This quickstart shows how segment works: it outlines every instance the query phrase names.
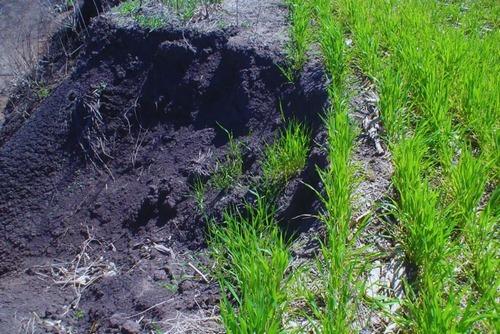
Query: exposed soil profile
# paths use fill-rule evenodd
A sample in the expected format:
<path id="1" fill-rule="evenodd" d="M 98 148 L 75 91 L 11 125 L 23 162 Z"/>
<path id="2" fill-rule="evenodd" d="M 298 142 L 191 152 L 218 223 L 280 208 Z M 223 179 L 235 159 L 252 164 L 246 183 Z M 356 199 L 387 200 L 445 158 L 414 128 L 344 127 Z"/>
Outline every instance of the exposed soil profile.
<path id="1" fill-rule="evenodd" d="M 0 333 L 12 333 L 29 329 L 36 322 L 38 332 L 65 333 L 71 328 L 77 333 L 139 333 L 151 331 L 155 321 L 170 329 L 179 325 L 191 333 L 218 332 L 220 328 L 210 315 L 218 303 L 218 284 L 202 275 L 209 261 L 205 255 L 206 222 L 197 209 L 191 189 L 194 180 L 210 175 L 217 160 L 223 158 L 227 150 L 228 130 L 244 146 L 244 172 L 242 186 L 228 191 L 208 190 L 206 197 L 210 214 L 216 216 L 231 203 L 238 203 L 248 195 L 252 177 L 259 174 L 259 162 L 264 144 L 270 141 L 283 124 L 283 117 L 300 119 L 317 133 L 320 113 L 326 102 L 323 71 L 319 63 L 307 65 L 296 84 L 289 83 L 278 66 L 284 62 L 284 43 L 283 26 L 287 11 L 276 1 L 250 2 L 240 9 L 238 20 L 258 23 L 259 31 L 252 31 L 252 24 L 219 28 L 204 22 L 187 28 L 171 27 L 153 31 L 117 22 L 112 14 L 100 16 L 90 24 L 73 70 L 44 100 L 26 106 L 29 116 L 25 121 L 15 123 L 15 109 L 0 134 Z M 311 206 L 314 197 L 297 179 L 281 199 L 282 217 L 287 220 Z M 315 184 L 314 169 L 321 159 L 313 151 L 310 165 L 300 177 L 306 183 Z M 147 319 L 140 328 L 135 321 L 141 317 Z"/>

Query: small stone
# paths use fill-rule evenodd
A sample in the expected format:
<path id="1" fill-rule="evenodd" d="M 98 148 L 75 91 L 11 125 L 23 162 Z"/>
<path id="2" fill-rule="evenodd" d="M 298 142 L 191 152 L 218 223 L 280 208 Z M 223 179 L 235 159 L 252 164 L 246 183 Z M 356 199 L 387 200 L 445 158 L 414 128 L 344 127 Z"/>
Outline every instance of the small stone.
<path id="1" fill-rule="evenodd" d="M 110 327 L 115 328 L 119 327 L 124 321 L 124 319 L 122 315 L 120 314 L 113 314 L 110 319 L 109 321 L 110 325 Z"/>
<path id="2" fill-rule="evenodd" d="M 121 330 L 123 334 L 139 334 L 141 330 L 141 329 L 140 325 L 136 322 L 131 320 L 129 320 L 125 322 L 122 327 Z"/>
<path id="3" fill-rule="evenodd" d="M 194 289 L 196 285 L 195 284 L 194 282 L 189 280 L 186 280 L 181 283 L 180 282 L 179 288 L 179 292 L 184 293 L 182 292 L 188 291 Z"/>
<path id="4" fill-rule="evenodd" d="M 155 281 L 163 281 L 168 279 L 168 277 L 165 271 L 163 270 L 157 270 L 154 272 L 153 279 Z"/>

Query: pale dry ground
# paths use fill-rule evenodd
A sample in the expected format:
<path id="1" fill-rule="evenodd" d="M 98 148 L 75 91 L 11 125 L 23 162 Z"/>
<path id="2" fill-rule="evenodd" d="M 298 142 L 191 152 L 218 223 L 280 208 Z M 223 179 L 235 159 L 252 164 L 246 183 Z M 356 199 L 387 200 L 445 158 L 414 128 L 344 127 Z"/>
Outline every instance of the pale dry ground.
<path id="1" fill-rule="evenodd" d="M 54 16 L 53 7 L 50 0 L 0 0 L 0 126 L 3 122 L 3 112 L 7 99 L 9 89 L 14 81 L 20 76 L 31 70 L 36 63 L 41 51 L 44 40 L 49 36 L 53 28 Z"/>

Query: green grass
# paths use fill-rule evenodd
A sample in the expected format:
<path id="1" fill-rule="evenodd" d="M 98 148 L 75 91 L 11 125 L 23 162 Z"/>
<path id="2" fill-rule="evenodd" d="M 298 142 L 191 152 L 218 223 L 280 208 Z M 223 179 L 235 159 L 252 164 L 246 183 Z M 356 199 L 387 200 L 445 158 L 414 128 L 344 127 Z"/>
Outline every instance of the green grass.
<path id="1" fill-rule="evenodd" d="M 119 5 L 118 10 L 119 13 L 123 16 L 129 16 L 134 15 L 139 12 L 140 6 L 140 0 L 127 0 Z"/>
<path id="2" fill-rule="evenodd" d="M 233 186 L 234 184 L 243 173 L 243 161 L 241 143 L 236 141 L 231 133 L 227 132 L 229 138 L 228 145 L 228 151 L 224 159 L 217 160 L 216 164 L 215 171 L 210 180 L 212 186 L 220 190 L 226 190 Z"/>
<path id="3" fill-rule="evenodd" d="M 491 210 L 491 202 L 483 209 L 481 204 L 498 182 L 498 136 L 500 91 L 497 73 L 499 67 L 498 56 L 500 37 L 498 29 L 484 29 L 499 25 L 490 13 L 498 13 L 500 6 L 492 1 L 477 1 L 469 5 L 462 1 L 444 2 L 410 0 L 405 2 L 383 1 L 338 0 L 335 6 L 339 20 L 345 23 L 354 42 L 354 62 L 379 88 L 381 109 L 387 140 L 390 145 L 395 166 L 393 181 L 397 195 L 395 199 L 395 214 L 399 221 L 399 228 L 395 238 L 402 241 L 407 258 L 418 269 L 417 278 L 406 286 L 407 297 L 404 302 L 406 311 L 400 319 L 400 325 L 411 332 L 422 333 L 459 333 L 475 331 L 486 332 L 498 327 L 498 307 L 491 301 L 498 296 L 498 280 L 493 273 L 497 267 L 498 244 L 493 237 L 481 231 L 495 231 L 499 220 Z"/>
<path id="4" fill-rule="evenodd" d="M 85 313 L 82 309 L 78 309 L 73 312 L 74 317 L 76 320 L 80 320 L 84 319 L 85 315 Z"/>
<path id="5" fill-rule="evenodd" d="M 176 293 L 178 290 L 178 285 L 176 284 L 167 283 L 163 283 L 162 282 L 161 287 L 173 293 Z"/>
<path id="6" fill-rule="evenodd" d="M 351 66 L 363 72 L 376 86 L 380 96 L 379 106 L 385 131 L 384 136 L 392 152 L 395 168 L 393 183 L 397 194 L 394 199 L 394 214 L 400 224 L 394 237 L 401 242 L 408 261 L 417 268 L 417 278 L 407 283 L 403 311 L 398 320 L 404 330 L 419 333 L 458 333 L 475 331 L 488 332 L 498 328 L 498 308 L 494 302 L 498 297 L 498 242 L 494 232 L 498 227 L 498 210 L 491 209 L 498 204 L 497 186 L 499 154 L 497 130 L 500 124 L 499 53 L 500 38 L 498 14 L 500 10 L 498 2 L 487 0 L 473 2 L 417 0 L 400 1 L 384 0 L 317 0 L 310 2 L 291 2 L 293 13 L 312 12 L 311 18 L 292 21 L 291 36 L 313 29 L 312 34 L 321 49 L 330 84 L 329 93 L 333 111 L 326 116 L 327 127 L 338 130 L 329 133 L 329 170 L 320 172 L 326 193 L 319 194 L 325 207 L 325 214 L 322 218 L 328 228 L 328 243 L 323 245 L 323 255 L 330 268 L 324 274 L 330 296 L 323 311 L 327 316 L 315 315 L 321 319 L 318 332 L 349 332 L 348 325 L 354 309 L 349 307 L 349 284 L 327 278 L 334 272 L 334 278 L 350 276 L 349 256 L 352 234 L 349 230 L 350 216 L 350 194 L 354 182 L 347 152 L 352 139 L 344 129 L 350 128 L 346 112 L 347 94 L 347 79 Z M 346 38 L 352 39 L 352 47 L 346 48 Z"/>
<path id="7" fill-rule="evenodd" d="M 353 175 L 354 168 L 351 163 L 351 158 L 355 133 L 349 121 L 344 100 L 339 100 L 328 113 L 325 121 L 328 133 L 328 153 L 329 167 L 325 170 L 318 170 L 324 189 L 323 193 L 317 193 L 324 207 L 324 211 L 319 217 L 326 227 L 327 237 L 321 248 L 323 260 L 318 262 L 320 272 L 325 280 L 325 289 L 323 297 L 324 307 L 319 306 L 314 299 L 309 298 L 317 323 L 313 322 L 317 332 L 324 333 L 350 333 L 352 329 L 351 324 L 355 320 L 356 308 L 354 297 L 360 271 L 361 257 L 355 255 L 355 247 L 356 235 L 350 226 L 352 193 L 355 185 Z"/>
<path id="8" fill-rule="evenodd" d="M 262 164 L 264 182 L 274 184 L 282 184 L 302 171 L 305 165 L 309 148 L 310 135 L 304 125 L 296 121 L 290 121 L 287 125 L 285 129 L 281 131 L 277 140 L 273 143 L 266 146 L 264 153 L 265 158 Z"/>
<path id="9" fill-rule="evenodd" d="M 38 85 L 38 89 L 36 93 L 39 99 L 43 99 L 47 98 L 50 95 L 51 89 L 43 85 Z"/>
<path id="10" fill-rule="evenodd" d="M 147 14 L 143 13 L 140 0 L 128 0 L 118 5 L 118 12 L 120 15 L 133 18 L 141 28 L 151 31 L 157 30 L 162 28 L 167 24 L 166 19 L 162 13 L 154 14 Z M 143 4 L 147 2 L 144 0 Z"/>
<path id="11" fill-rule="evenodd" d="M 205 196 L 207 188 L 207 185 L 199 177 L 194 180 L 192 187 L 191 185 L 191 190 L 192 196 L 194 199 L 198 209 L 201 213 L 203 213 L 205 209 Z"/>
<path id="12" fill-rule="evenodd" d="M 291 275 L 287 272 L 291 258 L 289 248 L 275 219 L 276 212 L 275 201 L 285 182 L 290 178 L 298 174 L 304 167 L 309 145 L 309 134 L 305 127 L 296 121 L 290 121 L 278 135 L 276 140 L 265 148 L 262 166 L 264 175 L 260 185 L 255 186 L 266 196 L 255 193 L 255 202 L 247 203 L 243 210 L 229 209 L 225 212 L 222 222 L 211 222 L 210 227 L 210 246 L 212 257 L 216 263 L 216 273 L 222 293 L 221 312 L 224 327 L 227 333 L 270 333 L 283 333 L 283 315 L 288 303 L 287 288 Z M 226 170 L 241 169 L 232 167 L 234 161 L 241 157 L 240 146 L 228 132 L 230 140 L 227 159 L 218 165 L 223 167 L 219 177 L 223 186 L 233 185 L 234 180 Z M 219 183 L 212 178 L 210 182 L 215 186 Z"/>
<path id="13" fill-rule="evenodd" d="M 331 105 L 326 111 L 324 121 L 328 136 L 327 146 L 328 166 L 325 170 L 318 170 L 323 187 L 322 191 L 315 192 L 323 204 L 323 211 L 318 217 L 325 225 L 327 233 L 325 242 L 321 242 L 321 258 L 317 264 L 317 269 L 324 281 L 321 292 L 306 291 L 305 296 L 312 314 L 306 315 L 316 333 L 351 333 L 353 322 L 356 318 L 357 304 L 360 299 L 360 276 L 363 270 L 363 255 L 356 248 L 356 242 L 360 228 L 351 226 L 352 195 L 356 185 L 354 174 L 355 168 L 352 162 L 352 156 L 356 131 L 348 116 L 349 95 L 347 89 L 350 55 L 346 47 L 343 24 L 334 18 L 334 2 L 327 0 L 316 0 L 309 2 L 294 2 L 293 10 L 298 13 L 307 13 L 308 17 L 301 20 L 298 24 L 310 24 L 314 22 L 313 26 L 299 29 L 299 31 L 312 31 L 315 41 L 320 47 L 329 81 L 328 91 Z M 292 19 L 292 37 L 298 34 L 293 26 L 296 22 Z"/>
<path id="14" fill-rule="evenodd" d="M 135 18 L 140 27 L 152 31 L 160 29 L 164 27 L 166 23 L 166 21 L 164 17 L 160 15 L 156 15 L 152 16 L 148 15 L 136 15 Z"/>
<path id="15" fill-rule="evenodd" d="M 412 333 L 447 333 L 496 332 L 499 327 L 498 231 L 500 196 L 498 185 L 498 135 L 500 103 L 499 20 L 500 5 L 496 1 L 370 0 L 327 0 L 301 1 L 289 0 L 291 29 L 288 50 L 290 69 L 284 73 L 292 79 L 305 63 L 310 43 L 317 43 L 323 57 L 329 84 L 330 107 L 323 118 L 328 136 L 328 168 L 318 171 L 323 187 L 316 193 L 324 207 L 318 217 L 325 225 L 327 232 L 316 269 L 322 276 L 322 291 L 304 291 L 308 304 L 304 313 L 316 333 L 352 333 L 358 316 L 358 304 L 362 302 L 363 276 L 366 264 L 365 254 L 356 247 L 361 228 L 352 222 L 352 195 L 356 185 L 352 156 L 357 133 L 349 118 L 349 78 L 354 71 L 364 73 L 377 89 L 385 139 L 392 154 L 394 169 L 392 180 L 394 192 L 392 213 L 399 223 L 390 229 L 404 252 L 409 265 L 415 268 L 415 276 L 405 282 L 405 296 L 399 302 L 403 306 L 394 318 L 402 331 Z M 226 212 L 223 226 L 212 224 L 212 249 L 219 265 L 218 274 L 223 293 L 221 312 L 227 333 L 283 333 L 283 313 L 289 298 L 284 287 L 291 275 L 287 271 L 290 259 L 289 250 L 274 222 L 273 198 L 259 198 L 243 212 Z M 267 183 L 274 186 L 294 176 L 303 167 L 308 143 L 305 129 L 291 122 L 276 142 L 266 147 L 263 165 L 264 180 L 281 180 Z M 228 186 L 231 173 L 228 168 L 221 168 L 219 187 Z M 221 167 L 237 158 L 218 162 Z"/>
<path id="16" fill-rule="evenodd" d="M 213 223 L 210 228 L 211 233 L 210 246 L 217 265 L 217 275 L 222 292 L 221 311 L 222 320 L 227 333 L 242 334 L 265 333 L 281 333 L 283 311 L 287 300 L 283 286 L 290 260 L 288 247 L 282 237 L 274 217 L 274 209 L 266 198 L 258 197 L 256 203 L 248 204 L 243 212 L 227 211 L 222 223 Z"/>
<path id="17" fill-rule="evenodd" d="M 290 62 L 290 67 L 285 71 L 287 76 L 291 78 L 299 71 L 303 68 L 307 59 L 307 52 L 311 41 L 310 20 L 312 19 L 311 10 L 312 9 L 308 2 L 305 2 L 301 0 L 286 0 L 289 9 L 290 31 L 290 41 L 287 47 L 288 58 Z"/>

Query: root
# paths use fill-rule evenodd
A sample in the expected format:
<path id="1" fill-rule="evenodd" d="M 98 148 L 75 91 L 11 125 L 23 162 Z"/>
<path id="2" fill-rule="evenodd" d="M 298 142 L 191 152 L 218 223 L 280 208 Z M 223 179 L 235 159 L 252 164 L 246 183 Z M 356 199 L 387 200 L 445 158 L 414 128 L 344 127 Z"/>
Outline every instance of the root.
<path id="1" fill-rule="evenodd" d="M 83 97 L 82 106 L 83 110 L 82 121 L 84 123 L 82 131 L 79 137 L 78 143 L 84 155 L 85 159 L 91 163 L 97 170 L 100 165 L 106 170 L 113 179 L 114 178 L 110 169 L 107 165 L 105 161 L 113 159 L 108 148 L 111 146 L 105 132 L 105 123 L 101 111 L 101 98 L 106 88 L 106 83 L 100 83 L 97 87 Z"/>

